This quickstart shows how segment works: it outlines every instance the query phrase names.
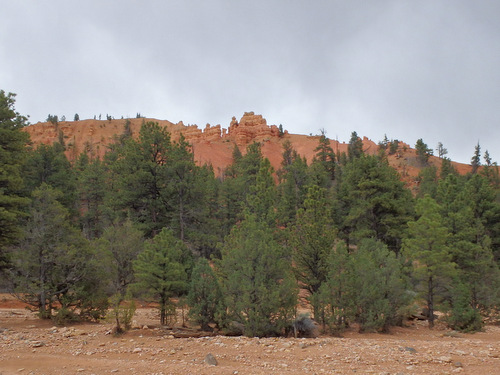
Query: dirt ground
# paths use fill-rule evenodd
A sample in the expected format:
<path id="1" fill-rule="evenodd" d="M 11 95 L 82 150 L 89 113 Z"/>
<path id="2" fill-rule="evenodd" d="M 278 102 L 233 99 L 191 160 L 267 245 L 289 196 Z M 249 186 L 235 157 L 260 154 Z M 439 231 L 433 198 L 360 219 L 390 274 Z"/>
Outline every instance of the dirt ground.
<path id="1" fill-rule="evenodd" d="M 134 324 L 136 328 L 117 338 L 111 333 L 112 325 L 108 323 L 93 324 L 89 323 L 57 327 L 50 321 L 41 321 L 17 303 L 0 295 L 0 375 L 13 374 L 223 374 L 435 374 L 500 374 L 500 326 L 487 326 L 484 332 L 473 334 L 463 334 L 440 328 L 429 330 L 424 322 L 410 322 L 406 328 L 394 328 L 390 334 L 360 334 L 353 330 L 345 333 L 342 337 L 322 337 L 311 339 L 226 337 L 174 338 L 177 332 L 159 327 L 157 310 L 149 308 L 137 308 Z M 210 353 L 218 364 L 210 364 L 207 358 Z"/>

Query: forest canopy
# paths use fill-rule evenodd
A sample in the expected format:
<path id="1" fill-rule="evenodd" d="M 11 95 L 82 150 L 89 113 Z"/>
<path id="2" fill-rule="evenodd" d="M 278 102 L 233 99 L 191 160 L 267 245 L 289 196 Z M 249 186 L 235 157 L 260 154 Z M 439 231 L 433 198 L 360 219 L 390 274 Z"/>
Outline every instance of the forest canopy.
<path id="1" fill-rule="evenodd" d="M 251 143 L 244 151 L 234 145 L 232 164 L 218 177 L 209 165 L 196 165 L 191 146 L 182 136 L 175 142 L 165 128 L 152 121 L 143 121 L 138 138 L 133 138 L 125 120 L 123 130 L 101 159 L 87 150 L 73 162 L 68 161 L 63 137 L 51 145 L 31 146 L 27 133 L 22 131 L 28 120 L 15 111 L 15 95 L 0 90 L 0 264 L 2 289 L 16 294 L 43 318 L 61 321 L 103 318 L 114 305 L 118 324 L 122 302 L 138 299 L 153 301 L 160 307 L 160 324 L 169 324 L 174 317 L 177 302 L 187 303 L 192 321 L 205 330 L 214 329 L 253 336 L 288 335 L 302 318 L 297 311 L 299 304 L 312 306 L 309 318 L 315 320 L 323 331 L 335 333 L 355 324 L 362 331 L 383 331 L 423 312 L 432 328 L 437 310 L 442 311 L 449 327 L 465 331 L 480 331 L 486 316 L 497 316 L 500 299 L 500 215 L 498 167 L 485 153 L 485 165 L 480 165 L 480 147 L 475 148 L 472 173 L 459 175 L 440 149 L 441 170 L 427 163 L 431 151 L 420 138 L 416 147 L 422 167 L 417 191 L 408 190 L 397 171 L 387 164 L 387 154 L 398 152 L 398 141 L 381 141 L 378 155 L 365 155 L 360 138 L 353 131 L 347 153 L 334 152 L 325 133 L 321 134 L 312 163 L 301 157 L 283 135 L 283 161 L 277 171 L 263 155 L 260 143 Z"/>

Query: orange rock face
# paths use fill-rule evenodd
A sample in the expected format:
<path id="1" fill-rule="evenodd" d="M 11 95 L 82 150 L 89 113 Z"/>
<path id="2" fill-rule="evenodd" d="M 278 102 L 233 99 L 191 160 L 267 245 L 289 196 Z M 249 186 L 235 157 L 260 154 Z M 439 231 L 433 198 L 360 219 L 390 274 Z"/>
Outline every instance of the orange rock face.
<path id="1" fill-rule="evenodd" d="M 153 121 L 166 128 L 174 141 L 178 140 L 181 133 L 192 146 L 195 160 L 199 165 L 208 164 L 212 166 L 216 175 L 221 175 L 224 169 L 232 163 L 232 152 L 236 144 L 244 155 L 248 145 L 254 142 L 260 142 L 263 155 L 269 159 L 274 169 L 279 170 L 282 161 L 283 143 L 286 139 L 291 142 L 293 148 L 309 162 L 313 159 L 320 137 L 290 134 L 286 131 L 280 136 L 278 127 L 274 125 L 268 125 L 266 119 L 251 112 L 246 112 L 238 122 L 234 116 L 227 129 L 223 128 L 219 125 L 212 126 L 208 123 L 203 130 L 196 125 L 185 125 L 181 122 L 175 124 L 165 120 L 148 119 L 96 120 L 84 120 L 73 122 L 65 121 L 55 125 L 51 123 L 38 123 L 24 128 L 30 134 L 33 145 L 50 144 L 63 138 L 67 149 L 66 154 L 70 161 L 74 161 L 83 151 L 101 158 L 110 146 L 124 131 L 127 120 L 133 137 L 137 137 L 143 121 Z M 388 157 L 389 164 L 397 170 L 410 188 L 416 184 L 416 178 L 421 168 L 415 164 L 415 151 L 406 144 L 401 143 L 397 154 Z M 363 151 L 368 154 L 376 154 L 379 148 L 377 144 L 364 136 L 363 141 Z M 347 152 L 348 143 L 331 140 L 330 145 L 336 153 Z M 461 173 L 465 173 L 470 170 L 470 166 L 454 163 L 455 168 Z M 430 157 L 430 163 L 439 167 L 441 162 L 437 157 Z"/>

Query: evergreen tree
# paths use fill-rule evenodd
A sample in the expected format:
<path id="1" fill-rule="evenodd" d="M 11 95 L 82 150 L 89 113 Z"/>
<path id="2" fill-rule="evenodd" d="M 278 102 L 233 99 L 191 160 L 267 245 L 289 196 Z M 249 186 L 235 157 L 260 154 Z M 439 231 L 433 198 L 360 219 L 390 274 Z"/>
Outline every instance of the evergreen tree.
<path id="1" fill-rule="evenodd" d="M 54 188 L 59 190 L 62 194 L 59 198 L 61 202 L 69 211 L 72 218 L 76 218 L 78 214 L 77 207 L 77 182 L 75 172 L 64 153 L 64 146 L 57 142 L 52 145 L 41 144 L 35 150 L 31 152 L 24 172 L 26 184 L 29 194 L 44 183 L 49 185 Z"/>
<path id="2" fill-rule="evenodd" d="M 481 148 L 479 143 L 479 141 L 475 147 L 473 158 L 472 156 L 471 161 L 471 165 L 472 167 L 471 174 L 476 174 L 481 164 Z"/>
<path id="3" fill-rule="evenodd" d="M 105 229 L 101 238 L 97 241 L 96 246 L 99 251 L 99 259 L 106 269 L 107 278 L 109 281 L 108 293 L 119 295 L 119 303 L 124 299 L 129 285 L 134 281 L 133 263 L 142 251 L 144 246 L 144 241 L 142 233 L 134 227 L 130 219 L 122 223 L 115 223 Z"/>
<path id="4" fill-rule="evenodd" d="M 362 156 L 363 154 L 363 144 L 361 138 L 358 137 L 357 132 L 355 132 L 355 131 L 351 133 L 351 137 L 348 146 L 348 159 L 351 161 Z"/>
<path id="5" fill-rule="evenodd" d="M 141 127 L 138 140 L 128 140 L 122 148 L 118 149 L 117 159 L 111 166 L 116 179 L 114 183 L 115 197 L 110 203 L 112 208 L 121 212 L 122 220 L 130 211 L 131 219 L 139 224 L 146 237 L 149 238 L 155 235 L 168 224 L 168 217 L 167 210 L 171 192 L 167 188 L 171 177 L 168 172 L 172 145 L 169 132 L 154 122 L 144 122 Z"/>
<path id="6" fill-rule="evenodd" d="M 500 176 L 498 164 L 496 162 L 492 162 L 492 160 L 489 154 L 488 150 L 486 150 L 484 154 L 484 159 L 485 163 L 482 170 L 482 175 L 484 175 L 488 180 L 493 187 L 498 190 L 500 186 Z"/>
<path id="7" fill-rule="evenodd" d="M 418 139 L 415 145 L 416 152 L 418 161 L 419 161 L 421 165 L 427 165 L 429 158 L 432 154 L 432 149 L 428 148 L 427 144 L 425 144 L 422 138 Z"/>
<path id="8" fill-rule="evenodd" d="M 37 309 L 40 317 L 45 318 L 52 318 L 55 310 L 59 319 L 64 320 L 66 316 L 78 314 L 93 314 L 91 310 L 99 310 L 104 313 L 105 303 L 100 306 L 94 305 L 100 300 L 106 300 L 98 281 L 100 275 L 95 273 L 98 267 L 94 262 L 94 257 L 88 242 L 83 238 L 78 230 L 72 226 L 68 220 L 68 211 L 59 203 L 58 199 L 61 193 L 48 185 L 43 184 L 33 192 L 33 200 L 30 212 L 30 218 L 26 226 L 25 236 L 18 248 L 13 250 L 11 256 L 13 267 L 11 278 L 15 291 L 20 299 Z"/>
<path id="9" fill-rule="evenodd" d="M 131 287 L 136 291 L 140 291 L 150 298 L 159 303 L 160 317 L 160 323 L 165 326 L 175 313 L 175 307 L 171 299 L 187 292 L 188 288 L 189 273 L 192 266 L 192 259 L 191 254 L 182 241 L 176 239 L 172 231 L 164 228 L 160 233 L 144 245 L 144 251 L 139 254 L 137 258 L 133 263 L 133 267 L 136 281 Z"/>
<path id="10" fill-rule="evenodd" d="M 438 156 L 441 160 L 442 159 L 448 154 L 448 150 L 445 148 L 441 142 L 439 142 L 437 148 Z"/>
<path id="11" fill-rule="evenodd" d="M 258 174 L 257 173 L 255 184 L 251 188 L 247 197 L 247 205 L 248 211 L 256 216 L 257 220 L 266 223 L 271 227 L 276 226 L 276 221 L 275 206 L 277 197 L 276 186 L 273 177 L 273 169 L 268 159 L 264 158 L 261 162 Z"/>
<path id="12" fill-rule="evenodd" d="M 329 176 L 330 180 L 334 180 L 335 176 L 335 169 L 336 163 L 335 158 L 335 154 L 330 144 L 330 140 L 326 136 L 326 132 L 323 130 L 321 130 L 321 134 L 318 146 L 313 150 L 316 152 L 313 163 L 314 162 L 318 163 L 322 166 Z"/>
<path id="13" fill-rule="evenodd" d="M 399 252 L 403 234 L 406 229 L 406 224 L 413 214 L 413 201 L 410 193 L 404 186 L 395 170 L 375 156 L 365 155 L 348 163 L 342 170 L 342 177 L 337 189 L 335 200 L 334 215 L 336 225 L 339 230 L 339 236 L 349 245 L 359 243 L 360 239 L 373 237 L 385 243 L 392 251 Z"/>
<path id="14" fill-rule="evenodd" d="M 292 230 L 290 241 L 293 250 L 292 252 L 294 268 L 298 282 L 309 292 L 309 302 L 313 305 L 314 317 L 316 320 L 324 323 L 324 316 L 317 298 L 318 293 L 322 284 L 326 281 L 328 273 L 328 257 L 333 248 L 336 235 L 336 231 L 333 226 L 330 208 L 326 196 L 326 191 L 318 186 L 311 186 L 308 191 L 307 197 L 304 203 L 305 208 L 298 211 L 297 216 L 296 223 Z"/>
<path id="15" fill-rule="evenodd" d="M 78 113 L 75 113 L 74 118 L 74 120 L 75 122 L 80 120 Z"/>
<path id="16" fill-rule="evenodd" d="M 280 225 L 287 227 L 293 223 L 297 212 L 299 208 L 303 208 L 303 204 L 305 199 L 310 181 L 306 159 L 301 157 L 292 147 L 290 142 L 286 140 L 283 145 L 284 149 L 283 154 L 282 167 L 278 172 L 279 181 L 278 192 L 278 197 L 279 203 L 277 209 L 278 218 Z"/>
<path id="17" fill-rule="evenodd" d="M 289 271 L 291 267 L 290 260 L 284 250 L 273 238 L 273 230 L 266 225 L 257 221 L 253 215 L 247 215 L 244 221 L 234 227 L 221 248 L 222 257 L 218 264 L 229 320 L 235 320 L 242 323 L 244 327 L 244 334 L 251 337 L 281 334 L 285 327 L 289 325 L 294 314 L 297 297 L 294 281 Z"/>
<path id="18" fill-rule="evenodd" d="M 437 193 L 438 183 L 437 168 L 434 166 L 430 166 L 422 169 L 419 173 L 419 183 L 417 196 L 422 197 L 428 194 L 435 199 Z"/>
<path id="19" fill-rule="evenodd" d="M 442 288 L 448 284 L 455 273 L 455 265 L 452 261 L 452 257 L 448 247 L 449 232 L 440 213 L 440 208 L 436 201 L 428 196 L 418 200 L 416 207 L 416 212 L 419 218 L 415 221 L 409 222 L 408 237 L 404 241 L 403 248 L 406 257 L 414 262 L 414 275 L 416 279 L 422 283 L 422 291 L 427 303 L 429 327 L 433 329 L 434 323 L 434 314 L 437 297 L 442 297 L 444 292 Z"/>
<path id="20" fill-rule="evenodd" d="M 206 258 L 199 258 L 193 270 L 188 295 L 189 315 L 196 323 L 200 324 L 202 330 L 207 331 L 211 330 L 210 324 L 219 322 L 224 309 L 223 304 L 223 297 L 221 289 L 215 274 Z"/>
<path id="21" fill-rule="evenodd" d="M 407 283 L 403 274 L 401 264 L 394 253 L 388 250 L 386 245 L 373 239 L 364 239 L 356 251 L 350 254 L 352 275 L 350 280 L 353 302 L 355 306 L 355 321 L 359 323 L 361 331 L 387 331 L 390 326 L 400 324 L 404 317 L 403 313 L 411 301 L 406 289 Z"/>
<path id="22" fill-rule="evenodd" d="M 498 292 L 500 285 L 498 264 L 494 261 L 493 248 L 498 241 L 498 228 L 497 221 L 500 216 L 500 207 L 494 200 L 495 194 L 488 182 L 482 175 L 474 174 L 465 184 L 456 197 L 453 211 L 447 213 L 452 235 L 451 242 L 451 253 L 458 268 L 460 282 L 465 286 L 459 291 L 463 294 L 466 287 L 469 292 L 469 306 L 477 311 L 481 310 L 485 311 L 498 304 L 500 295 Z"/>
<path id="23" fill-rule="evenodd" d="M 105 166 L 98 157 L 90 161 L 87 154 L 82 154 L 79 159 L 76 166 L 78 186 L 78 192 L 81 212 L 80 217 L 81 226 L 84 234 L 87 239 L 95 239 L 101 236 L 107 223 L 111 222 L 111 215 L 105 206 L 105 198 L 107 190 L 106 177 L 107 172 Z"/>
<path id="24" fill-rule="evenodd" d="M 15 94 L 11 93 L 7 94 L 2 90 L 0 90 L 0 229 L 0 271 L 6 264 L 6 260 L 4 251 L 6 246 L 15 242 L 20 238 L 21 232 L 21 224 L 20 220 L 25 214 L 25 209 L 30 201 L 23 192 L 23 186 L 22 169 L 27 157 L 26 148 L 29 138 L 28 134 L 21 129 L 27 125 L 27 118 L 16 112 L 14 108 L 15 98 Z"/>

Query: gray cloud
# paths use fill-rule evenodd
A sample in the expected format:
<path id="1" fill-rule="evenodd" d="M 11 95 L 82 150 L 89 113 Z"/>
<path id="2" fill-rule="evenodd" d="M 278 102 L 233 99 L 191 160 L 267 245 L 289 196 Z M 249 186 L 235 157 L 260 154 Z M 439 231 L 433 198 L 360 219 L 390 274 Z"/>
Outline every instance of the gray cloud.
<path id="1" fill-rule="evenodd" d="M 207 122 L 227 126 L 231 118 L 252 110 L 263 115 L 270 124 L 283 124 L 291 133 L 317 133 L 324 127 L 329 137 L 347 141 L 353 130 L 378 142 L 386 135 L 413 144 L 420 137 L 432 148 L 442 141 L 452 159 L 468 163 L 478 140 L 494 159 L 500 157 L 499 143 L 500 61 L 500 4 L 495 1 L 442 0 L 428 1 L 381 0 L 376 2 L 348 1 L 321 1 L 309 2 L 294 0 L 240 2 L 232 1 L 95 1 L 58 0 L 49 2 L 0 0 L 0 88 L 17 93 L 17 111 L 31 115 L 31 122 L 44 120 L 49 113 L 70 118 L 78 111 L 82 119 L 108 113 L 116 117 L 134 116 L 137 111 L 148 116 L 204 126 Z"/>

